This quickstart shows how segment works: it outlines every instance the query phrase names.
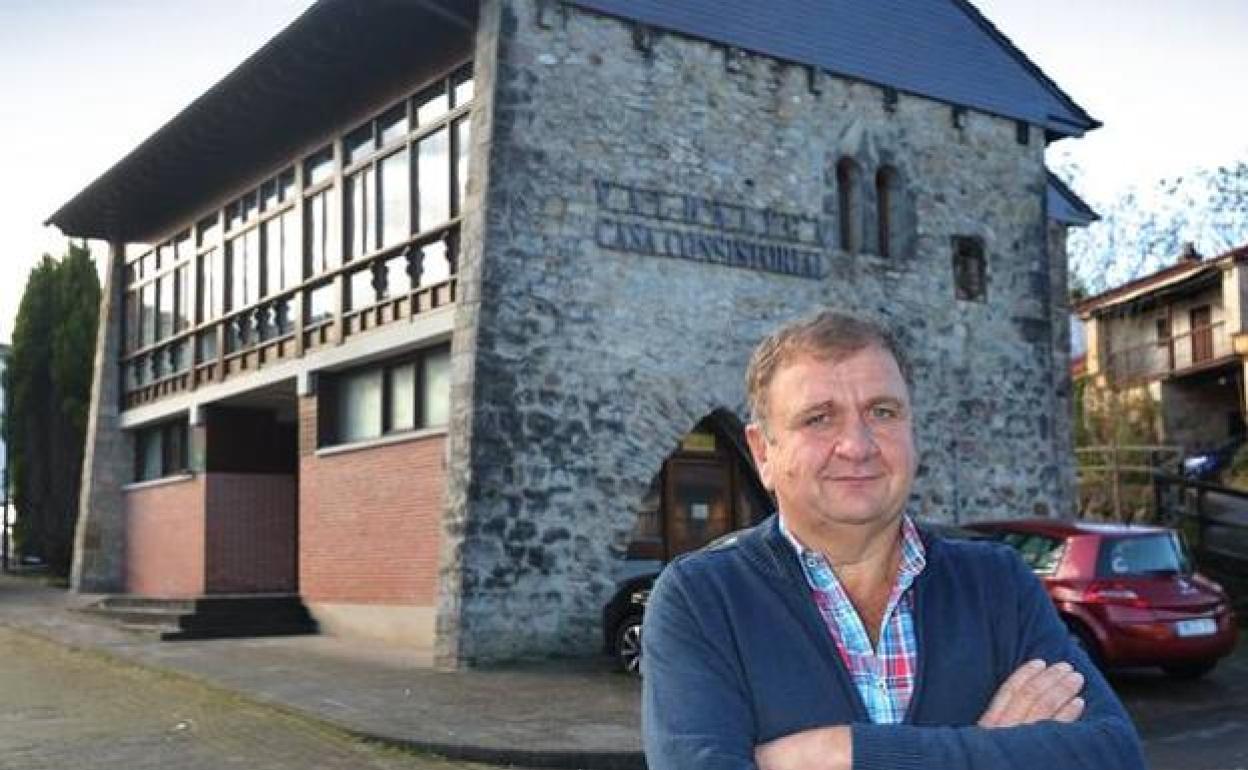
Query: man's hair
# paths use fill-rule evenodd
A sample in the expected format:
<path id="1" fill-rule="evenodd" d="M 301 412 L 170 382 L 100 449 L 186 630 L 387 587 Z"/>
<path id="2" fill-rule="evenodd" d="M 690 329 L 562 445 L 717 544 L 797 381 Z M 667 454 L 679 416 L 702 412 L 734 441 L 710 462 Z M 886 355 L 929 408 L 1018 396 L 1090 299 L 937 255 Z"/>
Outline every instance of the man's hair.
<path id="1" fill-rule="evenodd" d="M 746 372 L 746 385 L 752 418 L 761 424 L 767 419 L 767 401 L 770 385 L 776 373 L 795 358 L 804 355 L 824 360 L 839 361 L 867 348 L 876 347 L 892 355 L 907 386 L 911 385 L 911 372 L 904 354 L 893 335 L 884 327 L 874 322 L 831 311 L 822 311 L 812 316 L 789 323 L 767 336 L 755 349 Z"/>

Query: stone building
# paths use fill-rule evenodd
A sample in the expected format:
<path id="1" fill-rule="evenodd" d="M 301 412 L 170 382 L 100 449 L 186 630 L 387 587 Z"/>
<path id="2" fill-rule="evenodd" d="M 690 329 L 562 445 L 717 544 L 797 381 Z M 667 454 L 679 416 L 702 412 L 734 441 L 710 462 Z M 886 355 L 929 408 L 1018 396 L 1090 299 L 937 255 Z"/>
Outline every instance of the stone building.
<path id="1" fill-rule="evenodd" d="M 1144 398 L 1154 406 L 1157 438 L 1189 452 L 1211 450 L 1245 435 L 1245 376 L 1248 359 L 1248 245 L 1205 260 L 1190 245 L 1173 265 L 1086 299 L 1076 307 L 1085 335 L 1084 375 L 1092 388 L 1090 406 L 1094 407 L 1107 392 L 1115 392 L 1135 404 Z"/>
<path id="2" fill-rule="evenodd" d="M 799 0 L 762 4 L 745 0 L 486 0 L 322 1 L 50 218 L 65 232 L 112 242 L 73 581 L 77 589 L 169 596 L 257 592 L 297 592 L 326 630 L 434 647 L 443 665 L 597 648 L 601 608 L 631 556 L 660 560 L 755 517 L 763 506 L 737 437 L 746 410 L 742 375 L 752 346 L 776 324 L 824 307 L 862 314 L 892 324 L 914 358 L 921 469 L 911 506 L 917 515 L 948 520 L 1069 511 L 1072 502 L 1063 227 L 1078 220 L 1045 172 L 1044 147 L 1098 125 L 965 0 L 849 0 L 826 12 Z"/>

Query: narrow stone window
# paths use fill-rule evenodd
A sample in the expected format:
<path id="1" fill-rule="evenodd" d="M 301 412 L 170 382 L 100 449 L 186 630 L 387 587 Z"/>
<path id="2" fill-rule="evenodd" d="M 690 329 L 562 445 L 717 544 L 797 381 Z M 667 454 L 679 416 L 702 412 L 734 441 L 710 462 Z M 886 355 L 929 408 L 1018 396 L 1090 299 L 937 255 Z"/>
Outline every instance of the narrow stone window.
<path id="1" fill-rule="evenodd" d="M 986 301 L 986 266 L 983 239 L 972 236 L 954 236 L 952 262 L 956 296 L 957 300 L 982 302 Z"/>
<path id="2" fill-rule="evenodd" d="M 860 229 L 861 217 L 860 173 L 857 163 L 849 158 L 841 158 L 837 164 L 837 178 L 840 236 L 840 246 L 842 250 L 853 253 L 859 251 L 862 242 Z"/>
<path id="3" fill-rule="evenodd" d="M 900 218 L 898 208 L 900 198 L 897 170 L 890 166 L 883 166 L 877 171 L 875 182 L 877 222 L 877 242 L 879 255 L 886 257 L 894 256 L 898 240 L 896 236 Z"/>

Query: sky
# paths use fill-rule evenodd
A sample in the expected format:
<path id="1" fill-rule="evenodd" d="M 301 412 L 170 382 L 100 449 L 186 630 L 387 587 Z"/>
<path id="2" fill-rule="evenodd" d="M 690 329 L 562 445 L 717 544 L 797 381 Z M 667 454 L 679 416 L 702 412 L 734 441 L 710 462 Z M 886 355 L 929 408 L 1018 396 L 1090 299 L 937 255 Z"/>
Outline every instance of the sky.
<path id="1" fill-rule="evenodd" d="M 62 255 L 67 241 L 43 221 L 262 45 L 308 6 L 310 0 L 0 0 L 0 147 L 4 147 L 4 182 L 0 187 L 0 342 L 8 342 L 27 274 L 42 254 Z M 1091 200 L 1108 200 L 1127 187 L 1248 156 L 1248 101 L 1242 98 L 1242 78 L 1248 71 L 1248 0 L 973 0 L 983 13 L 1103 126 L 1082 139 L 1059 141 L 1049 149 L 1051 159 L 1066 155 L 1084 168 L 1083 193 Z M 103 248 L 92 252 L 102 262 Z"/>

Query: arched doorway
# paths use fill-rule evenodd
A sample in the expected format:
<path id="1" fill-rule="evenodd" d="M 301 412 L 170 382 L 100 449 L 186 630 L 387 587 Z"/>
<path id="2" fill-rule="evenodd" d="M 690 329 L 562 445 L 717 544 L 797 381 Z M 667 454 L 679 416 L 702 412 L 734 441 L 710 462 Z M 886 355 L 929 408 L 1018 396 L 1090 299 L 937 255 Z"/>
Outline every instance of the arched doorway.
<path id="1" fill-rule="evenodd" d="M 629 559 L 664 563 L 685 552 L 699 548 L 728 533 L 753 524 L 770 514 L 774 505 L 759 480 L 744 440 L 743 426 L 733 413 L 721 409 L 709 414 L 681 439 L 676 448 L 665 460 L 641 506 L 628 553 Z"/>

